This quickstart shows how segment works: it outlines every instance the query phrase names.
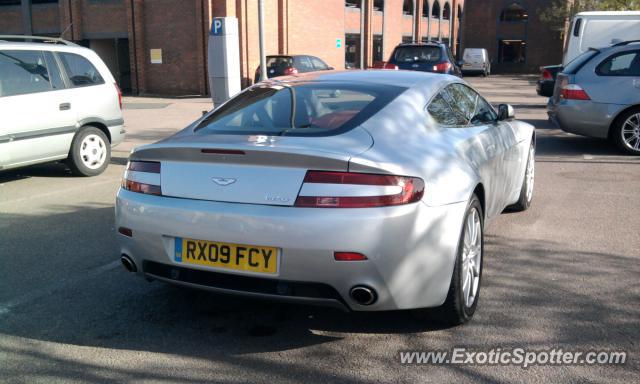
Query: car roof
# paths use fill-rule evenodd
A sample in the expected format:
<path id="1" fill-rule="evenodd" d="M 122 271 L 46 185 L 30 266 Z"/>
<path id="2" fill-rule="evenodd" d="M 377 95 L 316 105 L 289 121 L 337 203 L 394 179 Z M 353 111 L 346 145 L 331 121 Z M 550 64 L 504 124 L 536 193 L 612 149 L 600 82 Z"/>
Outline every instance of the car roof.
<path id="1" fill-rule="evenodd" d="M 31 50 L 44 50 L 49 51 L 68 52 L 72 52 L 79 53 L 77 52 L 89 51 L 94 52 L 89 49 L 81 46 L 75 45 L 68 45 L 48 43 L 22 42 L 8 41 L 4 40 L 0 40 L 0 49 Z"/>
<path id="2" fill-rule="evenodd" d="M 396 48 L 402 47 L 413 46 L 435 46 L 440 47 L 445 44 L 440 42 L 434 41 L 430 41 L 426 42 L 414 42 L 402 43 L 396 46 Z"/>
<path id="3" fill-rule="evenodd" d="M 452 82 L 459 78 L 454 76 L 420 71 L 388 70 L 333 70 L 329 71 L 309 72 L 270 79 L 269 82 L 278 83 L 317 82 L 342 82 L 365 83 L 399 86 L 407 89 L 419 85 L 423 85 L 426 83 Z"/>
<path id="4" fill-rule="evenodd" d="M 574 17 L 587 16 L 640 16 L 640 11 L 587 11 L 585 12 L 581 12 L 576 14 Z"/>

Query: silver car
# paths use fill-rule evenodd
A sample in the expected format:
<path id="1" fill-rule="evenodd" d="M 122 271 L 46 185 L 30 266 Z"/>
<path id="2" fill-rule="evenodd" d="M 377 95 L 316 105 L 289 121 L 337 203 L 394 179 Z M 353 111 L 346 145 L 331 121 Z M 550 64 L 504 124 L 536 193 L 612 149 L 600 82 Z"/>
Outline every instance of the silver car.
<path id="1" fill-rule="evenodd" d="M 477 306 L 482 270 L 484 224 L 508 207 L 519 211 L 529 207 L 533 194 L 535 133 L 532 125 L 513 120 L 513 108 L 502 104 L 497 112 L 478 93 L 457 77 L 417 71 L 368 71 L 318 72 L 274 79 L 253 86 L 170 138 L 133 150 L 115 206 L 121 259 L 126 268 L 140 276 L 212 291 L 294 302 L 327 305 L 355 311 L 370 311 L 440 307 L 439 316 L 448 323 L 457 324 L 470 320 Z"/>
<path id="2" fill-rule="evenodd" d="M 122 109 L 122 95 L 107 66 L 94 51 L 64 40 L 47 37 L 21 36 L 0 36 L 0 171 L 41 163 L 64 160 L 75 175 L 84 176 L 94 176 L 103 172 L 110 163 L 111 149 L 125 139 L 125 130 Z M 24 42 L 32 40 L 41 42 Z"/>
<path id="3" fill-rule="evenodd" d="M 640 155 L 640 41 L 618 43 L 605 48 L 591 49 L 576 58 L 558 75 L 553 95 L 548 104 L 548 112 L 550 119 L 566 132 L 597 138 L 607 138 L 629 154 Z"/>

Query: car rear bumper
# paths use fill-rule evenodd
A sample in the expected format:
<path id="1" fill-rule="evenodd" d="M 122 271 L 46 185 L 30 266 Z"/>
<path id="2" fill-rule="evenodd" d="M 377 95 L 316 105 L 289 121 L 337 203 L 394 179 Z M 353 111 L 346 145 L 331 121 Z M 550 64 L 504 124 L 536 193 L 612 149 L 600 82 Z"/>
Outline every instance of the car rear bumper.
<path id="1" fill-rule="evenodd" d="M 547 97 L 551 97 L 553 94 L 554 89 L 555 85 L 555 81 L 551 80 L 538 80 L 536 84 L 536 91 L 538 95 Z"/>
<path id="2" fill-rule="evenodd" d="M 610 126 L 614 118 L 623 106 L 612 104 L 598 103 L 586 100 L 561 100 L 557 102 L 550 101 L 547 107 L 549 118 L 554 124 L 564 131 L 571 133 L 590 137 L 601 138 L 607 138 Z"/>
<path id="3" fill-rule="evenodd" d="M 108 127 L 109 132 L 111 137 L 111 146 L 113 147 L 119 144 L 124 140 L 126 132 L 124 125 L 114 125 L 116 126 L 112 126 Z"/>
<path id="4" fill-rule="evenodd" d="M 477 64 L 475 65 L 471 65 L 467 66 L 463 65 L 460 70 L 464 73 L 484 73 L 485 71 L 485 66 L 482 64 Z"/>
<path id="5" fill-rule="evenodd" d="M 161 197 L 119 190 L 116 204 L 116 228 L 125 227 L 132 230 L 132 238 L 118 234 L 120 253 L 130 256 L 138 267 L 138 273 L 173 283 L 221 292 L 295 302 L 326 305 L 361 311 L 405 309 L 440 306 L 444 301 L 448 291 L 457 249 L 466 203 L 459 203 L 438 207 L 429 207 L 422 203 L 394 207 L 355 209 L 328 209 L 284 207 L 228 203 Z M 280 264 L 277 274 L 269 275 L 180 263 L 173 259 L 175 237 L 280 248 Z M 356 285 L 364 285 L 375 289 L 378 298 L 374 304 L 366 306 L 357 303 L 349 297 L 349 290 Z M 334 251 L 359 252 L 369 257 L 367 261 L 334 261 Z"/>

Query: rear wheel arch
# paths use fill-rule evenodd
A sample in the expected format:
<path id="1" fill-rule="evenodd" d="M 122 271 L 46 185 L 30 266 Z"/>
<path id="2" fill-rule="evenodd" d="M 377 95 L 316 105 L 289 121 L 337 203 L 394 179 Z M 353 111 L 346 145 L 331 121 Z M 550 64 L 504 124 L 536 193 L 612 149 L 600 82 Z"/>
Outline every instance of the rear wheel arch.
<path id="1" fill-rule="evenodd" d="M 640 104 L 635 104 L 637 105 L 632 105 L 619 111 L 616 115 L 612 120 L 608 128 L 607 137 L 610 141 L 613 138 L 612 135 L 614 133 L 616 125 L 620 123 L 621 118 L 628 112 L 632 110 L 636 110 L 640 112 Z"/>
<path id="2" fill-rule="evenodd" d="M 106 136 L 110 143 L 112 142 L 111 134 L 107 126 L 104 124 L 100 122 L 95 122 L 91 121 L 93 122 L 88 122 L 84 123 L 80 129 L 79 128 L 78 132 L 83 129 L 87 127 L 93 127 L 98 129 L 102 131 Z"/>

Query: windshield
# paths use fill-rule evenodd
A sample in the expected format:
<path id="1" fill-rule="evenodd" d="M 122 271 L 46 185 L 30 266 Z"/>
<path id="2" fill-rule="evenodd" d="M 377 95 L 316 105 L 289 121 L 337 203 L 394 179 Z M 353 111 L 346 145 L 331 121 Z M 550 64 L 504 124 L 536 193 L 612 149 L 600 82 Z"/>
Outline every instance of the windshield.
<path id="1" fill-rule="evenodd" d="M 304 136 L 320 136 L 336 134 L 350 129 L 364 122 L 404 90 L 402 87 L 347 83 L 337 84 L 309 82 L 290 85 L 276 85 L 272 84 L 253 87 L 243 92 L 215 111 L 202 121 L 195 130 L 202 134 L 250 134 Z"/>
<path id="2" fill-rule="evenodd" d="M 441 60 L 441 48 L 434 46 L 408 46 L 406 47 L 398 47 L 395 52 L 394 56 L 395 62 L 400 63 L 423 62 L 437 62 Z"/>

